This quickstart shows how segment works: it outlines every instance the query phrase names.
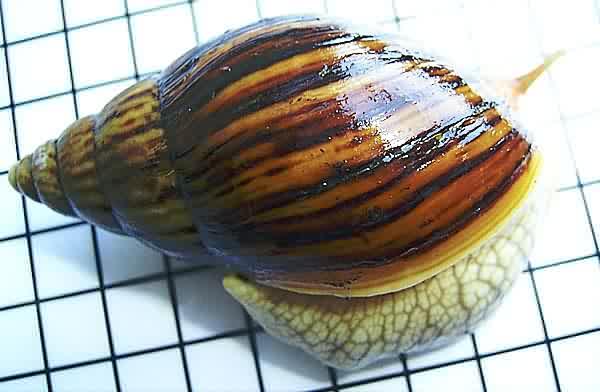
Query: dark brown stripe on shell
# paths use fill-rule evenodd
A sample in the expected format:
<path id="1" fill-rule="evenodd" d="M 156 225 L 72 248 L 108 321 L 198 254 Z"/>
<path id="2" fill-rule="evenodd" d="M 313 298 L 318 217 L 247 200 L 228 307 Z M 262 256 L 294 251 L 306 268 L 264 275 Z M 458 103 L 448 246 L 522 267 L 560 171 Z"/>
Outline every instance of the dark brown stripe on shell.
<path id="1" fill-rule="evenodd" d="M 458 179 L 464 177 L 491 159 L 497 160 L 503 159 L 520 145 L 524 152 L 517 160 L 513 159 L 508 160 L 510 167 L 497 185 L 489 188 L 483 195 L 474 202 L 472 207 L 445 226 L 428 234 L 427 236 L 398 247 L 396 243 L 402 244 L 401 239 L 395 238 L 388 242 L 378 246 L 378 251 L 372 250 L 372 245 L 364 239 L 361 233 L 365 233 L 383 225 L 383 221 L 378 221 L 376 226 L 353 233 L 346 233 L 355 243 L 364 246 L 364 252 L 360 252 L 338 256 L 327 256 L 323 254 L 312 254 L 302 253 L 302 247 L 312 245 L 304 241 L 301 233 L 293 233 L 284 238 L 273 238 L 271 233 L 264 233 L 246 232 L 241 236 L 235 238 L 239 241 L 256 239 L 260 241 L 267 237 L 278 244 L 275 248 L 264 248 L 271 249 L 270 253 L 253 258 L 254 255 L 244 254 L 246 261 L 251 258 L 268 272 L 310 271 L 318 268 L 324 271 L 331 270 L 346 270 L 356 267 L 368 267 L 384 265 L 390 261 L 424 251 L 455 233 L 466 225 L 476 216 L 490 208 L 493 204 L 520 175 L 526 169 L 530 156 L 531 146 L 517 132 L 512 132 L 509 136 L 498 143 L 496 153 L 483 153 L 487 156 L 477 160 L 477 165 L 469 168 L 456 167 L 456 171 L 466 171 L 456 176 L 449 181 L 444 177 L 438 179 L 439 184 L 431 184 L 437 192 Z M 317 240 L 320 244 L 332 239 L 329 232 L 324 231 L 321 238 Z M 421 200 L 415 200 L 415 206 L 427 198 L 422 196 Z M 434 221 L 425 221 L 422 225 L 429 225 Z M 288 252 L 293 250 L 300 251 L 300 253 Z M 502 148 L 504 154 L 497 154 Z"/>
<path id="2" fill-rule="evenodd" d="M 110 204 L 100 190 L 98 181 L 94 156 L 93 129 L 96 117 L 90 116 L 78 120 L 65 130 L 56 142 L 58 160 L 60 167 L 60 178 L 65 190 L 65 194 L 77 215 L 86 220 L 100 227 L 113 232 L 122 233 L 120 226 L 112 215 Z"/>
<path id="3" fill-rule="evenodd" d="M 278 147 L 272 154 L 279 156 L 291 151 L 297 151 L 322 142 L 335 135 L 342 135 L 342 122 L 346 122 L 346 130 L 356 129 L 360 123 L 365 123 L 373 116 L 391 112 L 408 102 L 402 101 L 394 103 L 395 107 L 388 107 L 371 102 L 377 108 L 366 108 L 359 118 L 350 120 L 341 113 L 336 113 L 336 98 L 313 105 L 307 103 L 304 109 L 293 117 L 293 124 L 289 116 L 281 119 L 274 118 L 271 126 L 254 134 L 238 134 L 224 142 L 213 146 L 206 152 L 190 158 L 194 170 L 186 175 L 185 182 L 190 182 L 214 168 L 220 168 L 218 158 L 234 156 L 261 143 L 272 143 Z M 324 76 L 320 74 L 305 75 L 310 78 L 295 79 L 258 94 L 245 101 L 250 104 L 227 109 L 215 114 L 217 121 L 207 125 L 209 129 L 222 128 L 238 119 L 272 105 L 294 98 L 296 104 L 302 100 L 301 93 L 328 85 L 349 77 L 347 73 L 342 72 L 343 67 L 338 63 Z M 409 61 L 424 61 L 410 56 L 398 56 L 394 59 L 379 61 L 369 56 L 362 56 L 354 61 L 354 65 L 358 65 L 352 76 L 357 77 L 383 65 Z M 250 168 L 261 160 L 245 163 L 244 168 Z M 305 120 L 304 124 L 297 121 L 302 114 Z M 347 92 L 348 99 L 352 99 L 353 92 Z M 212 176 L 220 176 L 218 172 Z M 218 153 L 220 157 L 214 157 Z M 310 111 L 310 116 L 306 115 Z"/>
<path id="4" fill-rule="evenodd" d="M 288 130 L 300 118 L 305 118 L 305 121 L 330 121 L 327 117 L 338 111 L 343 115 L 346 110 L 342 107 L 338 107 L 338 99 L 336 91 L 342 87 L 327 85 L 322 88 L 308 90 L 303 95 L 311 94 L 315 91 L 322 90 L 323 98 L 315 102 L 309 97 L 301 103 L 298 99 L 294 100 L 295 108 L 286 102 L 281 102 L 266 108 L 271 112 L 270 116 L 261 121 L 272 126 L 268 133 L 276 133 L 279 127 L 281 131 L 294 131 L 294 129 Z M 379 102 L 378 89 L 383 89 L 387 82 L 390 87 L 398 87 L 390 80 L 385 78 L 386 73 L 391 73 L 395 68 L 379 67 L 378 76 L 365 75 L 358 83 L 358 75 L 352 81 L 356 87 L 343 90 L 344 101 L 358 117 L 361 112 L 368 112 L 373 107 L 385 108 L 390 104 L 392 95 L 386 91 L 388 102 Z M 181 158 L 176 164 L 183 168 L 192 168 L 183 170 L 183 177 L 185 185 L 191 180 L 190 176 L 199 168 L 204 167 L 205 156 L 199 151 L 193 156 Z M 386 65 L 390 67 L 395 66 L 398 73 L 397 78 L 407 78 L 403 73 L 405 66 L 408 70 L 414 67 L 391 63 Z M 202 188 L 193 187 L 186 185 L 186 190 L 193 198 Z M 252 137 L 253 133 L 261 129 L 249 128 L 246 137 Z M 433 88 L 435 81 L 426 81 L 427 88 Z M 287 113 L 276 109 L 281 105 L 286 106 Z M 253 115 L 267 116 L 262 111 L 253 113 Z M 355 121 L 349 121 L 349 129 Z M 365 92 L 364 89 L 372 89 L 372 92 Z M 289 150 L 289 148 L 283 148 L 279 152 Z M 231 155 L 224 154 L 225 159 Z M 229 140 L 235 138 L 228 136 Z M 354 72 L 351 68 L 348 72 Z M 301 138 L 302 134 L 296 137 Z M 412 87 L 408 87 L 409 92 Z"/>
<path id="5" fill-rule="evenodd" d="M 485 196 L 475 203 L 471 210 L 467 212 L 457 219 L 449 226 L 441 230 L 433 232 L 430 237 L 425 240 L 417 241 L 406 246 L 399 254 L 402 256 L 407 256 L 427 249 L 431 247 L 436 243 L 452 235 L 468 224 L 474 217 L 483 213 L 491 207 L 523 173 L 526 170 L 531 158 L 532 150 L 531 146 L 529 146 L 526 153 L 521 160 L 515 163 L 515 167 L 510 176 L 505 177 L 500 185 L 491 189 Z M 391 255 L 387 255 L 388 259 L 395 256 Z M 512 136 L 516 135 L 513 132 Z M 522 138 L 521 142 L 525 141 Z"/>
<path id="6" fill-rule="evenodd" d="M 277 194 L 271 195 L 264 201 L 256 201 L 253 213 L 257 216 L 263 212 L 284 206 L 288 203 L 300 200 L 307 199 L 331 190 L 340 185 L 369 177 L 380 176 L 379 169 L 388 170 L 394 166 L 396 174 L 388 181 L 382 182 L 375 188 L 367 192 L 329 207 L 310 214 L 295 215 L 273 221 L 261 222 L 258 226 L 265 224 L 274 224 L 299 223 L 306 219 L 315 219 L 322 214 L 365 203 L 370 199 L 387 191 L 405 178 L 413 173 L 426 163 L 435 161 L 438 156 L 447 152 L 450 147 L 459 143 L 472 141 L 496 125 L 500 118 L 497 114 L 487 121 L 481 117 L 483 113 L 492 110 L 487 108 L 466 119 L 448 118 L 448 125 L 442 124 L 426 131 L 398 147 L 388 150 L 384 154 L 356 167 L 352 167 L 348 165 L 336 167 L 334 175 L 319 180 L 312 186 Z M 255 223 L 240 222 L 238 216 L 230 221 L 246 224 L 245 230 L 256 230 Z M 234 215 L 235 211 L 230 211 L 228 215 L 225 211 L 224 216 Z M 476 122 L 466 125 L 473 118 Z M 328 225 L 324 222 L 323 230 Z"/>
<path id="7" fill-rule="evenodd" d="M 519 136 L 513 132 L 498 141 L 495 145 L 476 157 L 462 162 L 446 173 L 420 189 L 415 189 L 411 198 L 394 207 L 389 213 L 375 213 L 365 221 L 351 227 L 325 230 L 319 234 L 307 232 L 279 235 L 279 233 L 269 231 L 269 237 L 280 247 L 292 247 L 353 236 L 364 231 L 368 231 L 398 219 L 414 209 L 431 195 L 472 170 L 491 157 L 508 143 Z M 401 174 L 392 181 L 374 190 L 351 201 L 344 205 L 353 205 L 367 202 L 373 197 L 386 191 L 393 185 L 414 172 L 423 163 L 433 159 L 426 156 L 419 160 L 411 162 L 411 166 L 406 168 Z M 266 234 L 261 230 L 261 225 L 250 225 L 242 230 L 246 232 L 257 232 L 258 236 Z M 441 146 L 439 150 L 431 155 L 438 155 L 442 150 L 447 150 L 450 144 L 458 143 L 461 141 L 453 141 L 445 145 Z M 335 206 L 334 210 L 342 206 Z M 489 129 L 485 127 L 476 127 L 478 128 Z"/>
<path id="8" fill-rule="evenodd" d="M 163 71 L 160 76 L 161 91 L 170 92 L 162 97 L 163 106 L 168 106 L 174 101 L 179 99 L 187 90 L 190 83 L 190 79 L 196 71 L 203 69 L 213 63 L 223 59 L 224 53 L 233 47 L 267 31 L 273 34 L 278 31 L 283 31 L 295 25 L 300 24 L 305 26 L 315 24 L 322 24 L 319 17 L 308 16 L 304 17 L 292 17 L 266 18 L 252 24 L 233 30 L 228 31 L 216 38 L 186 52 Z"/>
<path id="9" fill-rule="evenodd" d="M 198 144 L 196 123 L 204 123 L 203 135 L 210 135 L 212 130 L 218 130 L 220 126 L 211 126 L 211 117 L 204 116 L 198 109 L 202 107 L 221 90 L 240 78 L 298 54 L 305 53 L 315 49 L 360 40 L 361 36 L 351 36 L 341 30 L 332 30 L 331 26 L 325 26 L 305 28 L 279 33 L 275 36 L 262 36 L 229 50 L 226 55 L 212 66 L 196 72 L 195 76 L 187 76 L 189 81 L 185 94 L 178 98 L 175 104 L 169 105 L 163 102 L 164 126 L 169 129 L 177 129 L 177 135 L 170 142 L 171 153 L 174 160 L 190 151 Z M 164 100 L 168 102 L 170 92 L 161 86 L 161 95 L 165 96 Z M 194 82 L 201 83 L 201 88 L 194 88 Z M 254 46 L 254 40 L 261 42 L 258 46 Z M 345 40 L 339 38 L 348 36 Z M 193 111 L 187 112 L 192 107 Z"/>
<path id="10" fill-rule="evenodd" d="M 333 26 L 325 25 L 316 25 L 307 27 L 301 24 L 282 30 L 269 31 L 241 42 L 222 53 L 204 66 L 198 68 L 194 62 L 187 63 L 185 67 L 171 69 L 169 73 L 163 73 L 159 82 L 163 96 L 163 107 L 166 113 L 178 110 L 170 106 L 187 106 L 200 107 L 219 91 L 237 79 L 289 57 L 317 48 L 353 41 L 361 38 Z M 203 89 L 195 89 L 189 88 L 200 79 L 203 84 Z M 200 91 L 199 95 L 189 94 L 193 90 Z M 177 121 L 172 124 L 181 124 L 175 119 L 167 119 L 166 121 Z M 201 60 L 199 56 L 196 61 Z"/>
<path id="11" fill-rule="evenodd" d="M 177 175 L 173 186 L 180 192 L 206 245 L 213 252 L 229 256 L 231 261 L 252 272 L 313 270 L 320 268 L 341 269 L 362 263 L 382 264 L 409 252 L 412 245 L 418 252 L 435 245 L 466 225 L 504 193 L 506 181 L 526 159 L 530 146 L 519 131 L 512 132 L 512 126 L 495 111 L 496 104 L 484 99 L 451 70 L 377 36 L 348 33 L 344 26 L 336 25 L 303 27 L 301 22 L 293 25 L 272 30 L 250 29 L 189 53 L 161 75 L 159 83 L 163 116 L 158 126 L 165 130 L 170 160 Z M 319 41 L 331 48 L 378 41 L 374 50 L 341 56 L 319 71 L 308 56 L 318 53 Z M 281 66 L 295 56 L 307 67 L 286 72 Z M 401 59 L 399 68 L 387 68 L 389 59 Z M 384 195 L 394 199 L 378 209 Z M 334 196 L 341 190 L 348 191 L 337 201 Z M 480 171 L 481 167 L 493 171 L 490 175 Z M 498 172 L 488 166 L 498 162 Z M 395 80 L 405 78 L 404 85 Z"/>
<path id="12" fill-rule="evenodd" d="M 169 162 L 164 133 L 158 126 L 160 119 L 158 89 L 154 80 L 149 79 L 132 87 L 110 103 L 101 114 L 100 128 L 96 129 L 95 137 L 96 147 L 96 161 L 100 170 L 100 181 L 104 188 L 113 208 L 113 213 L 125 232 L 170 255 L 181 257 L 197 257 L 206 253 L 194 225 L 184 204 L 173 185 L 174 174 Z"/>
<path id="13" fill-rule="evenodd" d="M 220 153 L 221 158 L 235 157 L 256 146 L 263 143 L 270 144 L 274 146 L 269 155 L 245 162 L 237 167 L 225 166 L 222 162 L 206 159 L 208 165 L 213 174 L 207 176 L 206 181 L 209 188 L 219 189 L 219 183 L 224 178 L 233 178 L 242 172 L 275 157 L 282 157 L 289 153 L 295 153 L 316 145 L 322 145 L 323 149 L 327 148 L 330 141 L 336 138 L 343 137 L 349 133 L 357 134 L 348 148 L 354 148 L 353 143 L 361 143 L 365 140 L 360 131 L 374 118 L 388 117 L 405 107 L 413 104 L 404 96 L 395 96 L 386 91 L 389 102 L 384 106 L 376 99 L 359 94 L 366 104 L 356 115 L 351 118 L 345 117 L 343 113 L 338 115 L 334 100 L 325 103 L 317 107 L 319 111 L 313 113 L 313 120 L 304 122 L 290 129 L 275 124 L 269 129 L 243 139 L 240 143 L 234 143 L 236 139 L 231 140 Z M 314 191 L 296 193 L 291 199 L 305 197 L 327 190 L 320 184 L 325 183 L 333 185 L 347 181 L 339 177 L 339 170 L 335 167 L 337 163 L 330 165 L 335 168 L 331 176 L 315 180 Z M 376 157 L 373 161 L 355 166 L 346 162 L 343 168 L 350 177 L 354 171 L 371 170 L 375 168 L 370 166 L 381 157 Z M 232 185 L 214 194 L 217 199 L 256 179 L 251 177 Z M 290 166 L 267 170 L 263 175 L 267 176 L 288 169 Z M 203 172 L 187 176 L 185 181 L 194 181 Z M 438 130 L 455 118 L 449 118 L 444 123 L 436 125 L 435 129 Z M 475 109 L 481 112 L 490 106 L 482 105 Z M 407 89 L 402 92 L 405 94 L 417 94 Z M 190 194 L 203 193 L 202 189 L 196 190 Z M 256 213 L 261 212 L 263 208 L 257 208 Z M 269 205 L 266 209 L 277 205 Z M 393 81 L 388 81 L 391 86 Z M 205 168 L 201 165 L 198 169 Z M 406 148 L 405 144 L 400 148 Z"/>

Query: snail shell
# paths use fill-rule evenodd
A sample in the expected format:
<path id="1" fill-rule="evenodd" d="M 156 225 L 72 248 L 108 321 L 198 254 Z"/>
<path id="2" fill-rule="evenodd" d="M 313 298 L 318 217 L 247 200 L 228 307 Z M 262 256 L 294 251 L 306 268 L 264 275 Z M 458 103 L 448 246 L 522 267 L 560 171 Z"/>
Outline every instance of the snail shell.
<path id="1" fill-rule="evenodd" d="M 272 18 L 228 33 L 183 55 L 162 73 L 133 85 L 108 103 L 99 114 L 80 119 L 66 129 L 58 139 L 45 143 L 11 170 L 10 181 L 17 190 L 61 213 L 75 216 L 112 231 L 132 236 L 170 255 L 192 259 L 211 252 L 258 281 L 297 292 L 341 296 L 370 296 L 408 288 L 446 269 L 496 235 L 529 200 L 540 171 L 540 153 L 525 132 L 508 116 L 506 108 L 492 97 L 484 95 L 458 73 L 430 57 L 396 41 L 341 23 L 315 17 Z"/>

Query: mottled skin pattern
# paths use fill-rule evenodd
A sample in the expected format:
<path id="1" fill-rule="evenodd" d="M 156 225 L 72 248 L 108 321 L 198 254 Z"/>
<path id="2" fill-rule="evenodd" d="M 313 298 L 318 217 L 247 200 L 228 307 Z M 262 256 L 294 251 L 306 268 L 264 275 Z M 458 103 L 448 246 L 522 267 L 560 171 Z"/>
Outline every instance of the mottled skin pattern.
<path id="1" fill-rule="evenodd" d="M 515 281 L 533 244 L 532 230 L 537 213 L 530 203 L 527 209 L 503 230 L 479 249 L 448 269 L 410 288 L 393 293 L 373 297 L 345 299 L 329 296 L 311 296 L 260 285 L 235 275 L 224 278 L 224 286 L 264 328 L 268 333 L 290 344 L 297 346 L 330 366 L 345 369 L 359 368 L 379 359 L 404 353 L 418 352 L 447 343 L 453 339 L 471 330 L 496 308 Z"/>

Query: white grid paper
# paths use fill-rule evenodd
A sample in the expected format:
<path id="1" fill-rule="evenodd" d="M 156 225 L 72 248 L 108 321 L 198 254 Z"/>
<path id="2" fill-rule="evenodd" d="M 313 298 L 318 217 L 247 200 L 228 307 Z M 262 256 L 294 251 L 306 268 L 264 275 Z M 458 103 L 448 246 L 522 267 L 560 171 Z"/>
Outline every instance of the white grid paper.
<path id="1" fill-rule="evenodd" d="M 600 167 L 597 163 L 599 100 L 600 79 L 591 76 L 600 65 L 600 52 L 595 46 L 600 19 L 599 6 L 594 0 L 552 1 L 508 1 L 296 0 L 108 0 L 89 2 L 70 0 L 1 0 L 0 5 L 0 203 L 4 206 L 0 231 L 0 391 L 286 391 L 290 390 L 407 391 L 595 391 L 600 390 L 600 273 L 597 235 L 600 231 Z M 560 140 L 558 180 L 560 190 L 544 225 L 531 261 L 501 309 L 482 327 L 453 346 L 425 355 L 390 359 L 356 372 L 341 372 L 326 368 L 300 351 L 277 342 L 260 330 L 240 307 L 220 288 L 218 272 L 208 267 L 169 260 L 128 238 L 122 238 L 57 214 L 17 196 L 5 179 L 10 162 L 59 132 L 76 117 L 98 111 L 107 100 L 132 82 L 164 67 L 190 47 L 229 29 L 266 17 L 299 12 L 319 12 L 338 15 L 407 35 L 470 70 L 482 69 L 500 77 L 514 76 L 537 64 L 543 56 L 561 47 L 583 47 L 560 62 L 533 87 L 523 106 L 523 115 L 537 132 L 547 132 Z"/>

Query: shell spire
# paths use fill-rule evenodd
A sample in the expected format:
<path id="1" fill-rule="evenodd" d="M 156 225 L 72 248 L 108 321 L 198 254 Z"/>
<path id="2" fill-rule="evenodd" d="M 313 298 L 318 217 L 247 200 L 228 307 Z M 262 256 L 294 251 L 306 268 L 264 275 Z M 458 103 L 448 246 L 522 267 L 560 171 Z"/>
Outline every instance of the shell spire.
<path id="1" fill-rule="evenodd" d="M 95 117 L 89 116 L 76 121 L 64 131 L 58 139 L 48 141 L 37 148 L 32 154 L 28 155 L 15 164 L 9 171 L 9 181 L 13 188 L 25 196 L 35 201 L 40 202 L 57 212 L 66 215 L 81 218 L 113 232 L 121 232 L 120 226 L 112 217 L 110 206 L 104 197 L 99 185 L 95 169 L 92 140 Z"/>
<path id="2" fill-rule="evenodd" d="M 12 167 L 9 173 L 9 181 L 17 191 L 35 201 L 41 202 L 59 213 L 79 218 L 110 231 L 131 236 L 171 256 L 190 258 L 207 253 L 176 188 L 172 169 L 170 165 L 161 118 L 156 80 L 149 78 L 136 83 L 112 99 L 98 114 L 82 118 L 74 122 L 55 140 L 50 141 L 37 148 L 33 154 L 24 158 Z"/>

